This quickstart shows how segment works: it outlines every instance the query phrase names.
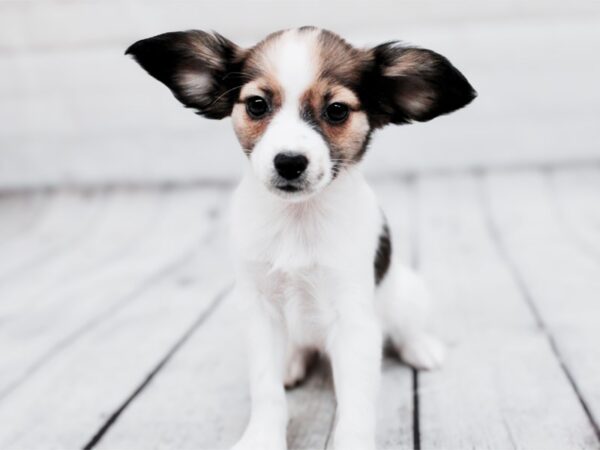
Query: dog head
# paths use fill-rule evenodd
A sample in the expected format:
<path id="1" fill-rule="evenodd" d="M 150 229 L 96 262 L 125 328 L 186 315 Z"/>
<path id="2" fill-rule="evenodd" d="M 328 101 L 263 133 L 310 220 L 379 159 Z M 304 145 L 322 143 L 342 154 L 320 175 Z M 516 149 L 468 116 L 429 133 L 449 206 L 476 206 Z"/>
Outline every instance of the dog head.
<path id="1" fill-rule="evenodd" d="M 193 31 L 168 33 L 136 42 L 126 51 L 151 75 L 165 84 L 179 101 L 206 117 L 218 120 L 231 115 L 235 132 L 258 178 L 272 193 L 291 200 L 302 200 L 318 192 L 334 180 L 340 171 L 359 162 L 366 151 L 372 131 L 386 125 L 430 120 L 439 115 L 451 112 L 468 104 L 477 95 L 466 78 L 444 57 L 432 51 L 390 42 L 368 49 L 355 48 L 334 33 L 312 27 L 275 32 L 253 47 L 244 49 L 216 33 Z"/>

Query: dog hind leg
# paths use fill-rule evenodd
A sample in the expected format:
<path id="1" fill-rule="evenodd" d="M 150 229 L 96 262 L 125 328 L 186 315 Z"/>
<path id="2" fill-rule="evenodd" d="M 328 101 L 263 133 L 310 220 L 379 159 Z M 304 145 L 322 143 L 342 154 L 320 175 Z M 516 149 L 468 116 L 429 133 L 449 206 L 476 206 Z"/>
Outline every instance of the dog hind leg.
<path id="1" fill-rule="evenodd" d="M 385 332 L 390 339 L 400 358 L 407 364 L 416 369 L 428 370 L 437 368 L 442 364 L 445 354 L 444 344 L 427 331 L 427 324 L 430 313 L 430 295 L 421 277 L 410 269 L 394 262 L 379 286 L 376 299 L 378 312 Z"/>

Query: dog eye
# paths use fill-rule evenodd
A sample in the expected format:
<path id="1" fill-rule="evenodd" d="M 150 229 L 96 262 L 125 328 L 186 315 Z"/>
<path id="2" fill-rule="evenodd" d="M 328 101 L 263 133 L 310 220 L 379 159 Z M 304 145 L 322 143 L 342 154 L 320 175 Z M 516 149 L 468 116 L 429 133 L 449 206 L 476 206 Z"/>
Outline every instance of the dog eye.
<path id="1" fill-rule="evenodd" d="M 246 109 L 248 113 L 252 118 L 257 119 L 261 118 L 267 113 L 269 109 L 267 101 L 263 98 L 258 96 L 253 96 L 246 100 Z"/>
<path id="2" fill-rule="evenodd" d="M 331 104 L 326 107 L 324 116 L 330 123 L 337 124 L 342 123 L 347 118 L 349 113 L 349 109 L 347 105 L 342 103 L 336 102 Z"/>

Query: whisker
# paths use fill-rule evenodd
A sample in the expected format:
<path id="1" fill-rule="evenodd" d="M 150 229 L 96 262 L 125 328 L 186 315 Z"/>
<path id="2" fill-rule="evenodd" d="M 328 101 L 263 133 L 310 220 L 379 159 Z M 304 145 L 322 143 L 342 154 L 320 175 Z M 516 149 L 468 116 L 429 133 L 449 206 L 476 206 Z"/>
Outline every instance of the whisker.
<path id="1" fill-rule="evenodd" d="M 330 160 L 335 163 L 341 162 L 339 163 L 351 163 L 356 162 L 354 159 L 350 158 L 340 159 L 342 158 L 334 158 Z"/>

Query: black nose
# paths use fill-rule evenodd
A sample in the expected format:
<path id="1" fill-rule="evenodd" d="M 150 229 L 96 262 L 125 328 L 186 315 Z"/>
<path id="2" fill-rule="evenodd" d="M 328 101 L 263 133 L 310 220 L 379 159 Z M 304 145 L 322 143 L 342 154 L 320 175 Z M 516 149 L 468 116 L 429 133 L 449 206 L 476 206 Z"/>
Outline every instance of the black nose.
<path id="1" fill-rule="evenodd" d="M 279 175 L 286 180 L 293 180 L 298 178 L 305 170 L 308 164 L 308 160 L 304 155 L 289 153 L 278 153 L 274 159 L 274 165 Z"/>

